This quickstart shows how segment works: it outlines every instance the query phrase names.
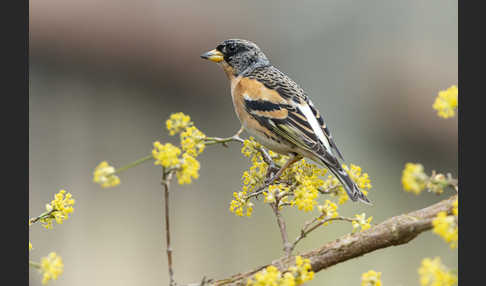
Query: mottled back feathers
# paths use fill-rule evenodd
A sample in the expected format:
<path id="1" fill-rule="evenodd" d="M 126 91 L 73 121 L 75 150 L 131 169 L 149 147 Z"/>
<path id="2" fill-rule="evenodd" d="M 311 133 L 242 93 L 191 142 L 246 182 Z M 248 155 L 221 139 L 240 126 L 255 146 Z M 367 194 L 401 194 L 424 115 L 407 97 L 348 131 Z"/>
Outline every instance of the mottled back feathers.
<path id="1" fill-rule="evenodd" d="M 323 118 L 300 86 L 282 72 L 273 66 L 258 67 L 248 73 L 247 78 L 256 80 L 265 85 L 268 89 L 276 91 L 281 97 L 287 101 L 287 104 L 278 103 L 245 101 L 249 106 L 250 111 L 254 108 L 267 108 L 271 105 L 273 110 L 284 109 L 289 110 L 288 115 L 285 119 L 273 120 L 275 125 L 279 126 L 288 123 L 302 133 L 306 147 L 318 152 L 319 155 L 325 155 L 325 146 L 320 146 L 318 138 L 313 130 L 306 117 L 297 106 L 301 104 L 308 104 L 327 139 L 333 151 L 341 158 L 343 158 L 341 153 L 336 146 L 328 128 L 325 124 Z M 273 125 L 264 118 L 256 119 L 267 125 Z"/>

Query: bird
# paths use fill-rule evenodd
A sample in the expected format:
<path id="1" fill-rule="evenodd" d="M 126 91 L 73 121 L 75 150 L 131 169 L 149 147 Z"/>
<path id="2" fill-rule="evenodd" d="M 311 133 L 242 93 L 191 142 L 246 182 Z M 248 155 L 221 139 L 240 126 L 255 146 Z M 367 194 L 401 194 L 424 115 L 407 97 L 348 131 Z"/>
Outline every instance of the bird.
<path id="1" fill-rule="evenodd" d="M 248 134 L 265 147 L 275 152 L 289 156 L 288 160 L 274 176 L 274 179 L 279 177 L 287 167 L 305 157 L 312 160 L 331 171 L 341 183 L 352 201 L 360 201 L 367 204 L 372 204 L 366 196 L 343 168 L 338 159 L 344 160 L 343 156 L 336 145 L 328 127 L 325 123 L 322 115 L 302 88 L 288 76 L 272 65 L 267 57 L 255 43 L 242 39 L 228 39 L 219 43 L 214 49 L 202 54 L 201 58 L 214 62 L 221 66 L 229 80 L 233 105 L 237 116 L 242 126 L 238 134 L 244 129 Z"/>

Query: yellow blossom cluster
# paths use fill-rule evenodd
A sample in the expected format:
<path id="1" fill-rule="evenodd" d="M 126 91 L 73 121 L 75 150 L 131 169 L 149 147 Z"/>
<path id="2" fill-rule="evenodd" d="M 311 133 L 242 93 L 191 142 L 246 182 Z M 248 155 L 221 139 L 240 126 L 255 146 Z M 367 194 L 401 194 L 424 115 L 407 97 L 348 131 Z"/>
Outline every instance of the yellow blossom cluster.
<path id="1" fill-rule="evenodd" d="M 314 277 L 314 273 L 311 266 L 310 261 L 309 259 L 304 259 L 300 256 L 296 256 L 296 265 L 292 267 L 289 268 L 289 270 L 292 274 L 294 276 L 296 285 L 300 285 L 304 283 L 313 279 Z"/>
<path id="2" fill-rule="evenodd" d="M 205 148 L 204 139 L 207 136 L 195 127 L 191 126 L 186 128 L 180 135 L 181 141 L 181 146 L 184 151 L 191 156 L 196 157 L 203 152 Z"/>
<path id="3" fill-rule="evenodd" d="M 243 143 L 243 147 L 241 149 L 241 153 L 246 157 L 250 158 L 252 164 L 249 170 L 244 172 L 241 178 L 243 182 L 242 192 L 233 192 L 233 199 L 230 204 L 230 211 L 239 216 L 243 216 L 245 208 L 246 210 L 246 216 L 251 216 L 253 209 L 253 204 L 249 200 L 248 195 L 252 192 L 259 186 L 263 184 L 268 168 L 268 164 L 263 159 L 263 155 L 257 150 L 262 147 L 252 136 L 250 139 L 246 139 Z M 265 202 L 274 201 L 276 187 L 272 185 L 270 190 L 264 193 L 265 198 Z"/>
<path id="4" fill-rule="evenodd" d="M 287 181 L 293 186 L 293 198 L 290 202 L 292 206 L 297 206 L 298 210 L 308 211 L 312 211 L 318 203 L 316 200 L 319 194 L 319 188 L 325 183 L 321 177 L 325 175 L 327 171 L 326 169 L 321 169 L 315 164 L 306 162 L 304 159 L 301 159 L 283 172 L 282 179 Z"/>
<path id="5" fill-rule="evenodd" d="M 300 210 L 307 212 L 312 211 L 317 205 L 320 212 L 327 212 L 329 217 L 334 217 L 338 216 L 336 204 L 328 200 L 323 205 L 319 205 L 318 200 L 320 192 L 326 192 L 335 196 L 339 196 L 339 203 L 342 204 L 348 200 L 348 196 L 342 185 L 335 177 L 330 175 L 327 180 L 322 179 L 327 173 L 327 169 L 321 168 L 316 164 L 308 162 L 303 158 L 287 168 L 275 182 L 266 189 L 263 193 L 265 203 L 272 203 L 279 202 L 279 208 L 285 205 L 295 206 Z M 249 170 L 245 171 L 242 177 L 243 183 L 242 192 L 238 192 L 231 203 L 231 210 L 239 210 L 243 203 L 236 199 L 249 196 L 259 187 L 263 186 L 267 176 L 269 166 L 265 161 L 260 151 L 261 145 L 255 141 L 253 137 L 249 137 L 251 138 L 244 141 L 241 151 L 244 156 L 249 157 L 252 163 Z M 352 164 L 348 166 L 343 163 L 343 168 L 358 185 L 366 195 L 372 186 L 368 174 L 363 172 L 360 166 Z M 289 158 L 271 151 L 269 151 L 270 158 L 278 165 L 282 167 Z"/>
<path id="6" fill-rule="evenodd" d="M 371 215 L 370 217 L 366 219 L 366 215 L 367 214 L 363 213 L 359 215 L 355 215 L 355 219 L 352 221 L 353 231 L 353 232 L 357 230 L 357 229 L 361 227 L 361 230 L 359 231 L 363 231 L 368 229 L 372 226 L 371 225 L 370 223 L 373 217 Z"/>
<path id="7" fill-rule="evenodd" d="M 433 232 L 440 236 L 449 244 L 451 248 L 456 248 L 458 240 L 458 225 L 457 221 L 458 209 L 458 199 L 453 204 L 453 216 L 448 216 L 446 212 L 443 211 L 438 213 L 436 217 L 432 220 L 433 228 Z"/>
<path id="8" fill-rule="evenodd" d="M 348 167 L 346 164 L 342 164 L 343 169 L 347 172 L 353 181 L 357 183 L 358 186 L 365 195 L 367 195 L 369 190 L 372 188 L 371 182 L 368 173 L 362 172 L 362 168 L 360 166 L 352 164 Z M 333 175 L 329 175 L 327 179 L 323 183 L 322 188 L 325 190 L 330 191 L 333 196 L 338 196 L 338 204 L 343 204 L 348 201 L 349 198 L 344 188 L 337 178 Z"/>
<path id="9" fill-rule="evenodd" d="M 281 273 L 275 266 L 271 265 L 262 270 L 258 272 L 251 278 L 247 280 L 247 286 L 294 286 L 301 285 L 308 281 L 312 280 L 314 277 L 314 273 L 311 268 L 310 259 L 304 259 L 300 256 L 296 256 L 296 265 Z"/>
<path id="10" fill-rule="evenodd" d="M 421 193 L 426 187 L 428 176 L 425 174 L 423 165 L 419 164 L 410 163 L 406 163 L 405 167 L 402 173 L 402 180 L 401 178 L 403 189 L 408 192 L 411 192 L 417 195 Z"/>
<path id="11" fill-rule="evenodd" d="M 425 188 L 434 193 L 439 194 L 443 193 L 444 189 L 444 187 L 448 186 L 449 184 L 446 179 L 446 177 L 442 174 L 435 174 L 434 171 L 432 175 L 428 180 Z"/>
<path id="12" fill-rule="evenodd" d="M 427 258 L 423 258 L 421 266 L 418 270 L 420 277 L 420 282 L 421 286 L 450 286 L 454 285 L 457 281 L 457 275 L 453 273 L 444 265 L 442 263 L 439 257 L 433 259 Z"/>
<path id="13" fill-rule="evenodd" d="M 244 192 L 251 192 L 264 181 L 268 168 L 268 164 L 263 160 L 263 156 L 258 150 L 262 146 L 255 141 L 253 137 L 249 139 L 244 140 L 243 146 L 241 150 L 242 154 L 251 159 L 252 165 L 249 170 L 244 172 L 242 177 L 243 183 L 243 188 L 242 188 Z"/>
<path id="14" fill-rule="evenodd" d="M 458 199 L 456 199 L 453 203 L 452 205 L 453 207 L 452 211 L 453 215 L 455 215 L 457 218 L 458 214 Z"/>
<path id="15" fill-rule="evenodd" d="M 40 266 L 40 270 L 43 276 L 42 280 L 42 284 L 46 284 L 50 280 L 56 280 L 63 272 L 64 265 L 63 264 L 62 258 L 55 253 L 56 252 L 51 252 L 47 257 L 43 257 L 41 260 Z"/>
<path id="16" fill-rule="evenodd" d="M 276 194 L 279 193 L 282 188 L 288 188 L 282 184 L 278 184 L 280 185 L 270 185 L 266 191 L 264 193 L 263 191 L 264 198 L 264 202 L 267 203 L 275 203 L 276 201 Z"/>
<path id="17" fill-rule="evenodd" d="M 361 279 L 361 286 L 380 286 L 382 285 L 381 278 L 381 272 L 377 272 L 373 270 L 371 270 L 367 272 L 362 274 Z"/>
<path id="18" fill-rule="evenodd" d="M 249 201 L 247 197 L 247 193 L 244 191 L 240 192 L 234 192 L 233 195 L 233 199 L 230 204 L 230 209 L 229 207 L 230 212 L 234 213 L 239 216 L 244 216 L 244 212 L 246 208 L 246 216 L 250 217 L 253 211 L 253 203 Z"/>
<path id="19" fill-rule="evenodd" d="M 94 182 L 99 184 L 104 188 L 112 187 L 116 186 L 120 184 L 120 180 L 119 177 L 114 174 L 115 173 L 115 169 L 114 167 L 109 165 L 106 161 L 102 161 L 95 169 L 93 175 L 93 180 Z"/>
<path id="20" fill-rule="evenodd" d="M 310 211 L 314 209 L 314 206 L 318 204 L 317 199 L 319 193 L 318 188 L 323 185 L 323 181 L 320 177 L 325 175 L 327 170 L 320 168 L 314 164 L 306 162 L 306 160 L 302 159 L 293 164 L 285 170 L 281 176 L 277 179 L 275 184 L 269 186 L 267 191 L 264 192 L 265 202 L 270 203 L 276 202 L 276 196 L 279 196 L 279 207 L 283 204 L 288 204 L 292 206 L 296 206 L 299 210 Z M 265 179 L 268 169 L 268 164 L 264 161 L 259 149 L 262 146 L 254 140 L 251 136 L 249 140 L 245 140 L 242 149 L 242 153 L 247 157 L 251 158 L 252 164 L 249 170 L 243 173 L 243 191 L 248 193 L 253 191 L 257 186 L 261 186 Z M 274 162 L 279 165 L 283 165 L 288 159 L 288 157 L 270 151 L 269 154 Z"/>
<path id="21" fill-rule="evenodd" d="M 402 172 L 402 184 L 404 191 L 411 192 L 417 195 L 421 193 L 423 190 L 427 190 L 436 194 L 440 194 L 444 192 L 444 188 L 453 184 L 449 177 L 449 179 L 443 174 L 432 171 L 432 175 L 428 176 L 424 171 L 423 165 L 416 163 L 406 163 L 403 171 Z"/>
<path id="22" fill-rule="evenodd" d="M 33 249 L 33 247 L 30 241 L 29 242 L 29 251 Z"/>
<path id="23" fill-rule="evenodd" d="M 195 158 L 205 150 L 205 141 L 206 135 L 195 127 L 189 116 L 180 112 L 178 113 L 172 114 L 166 122 L 166 126 L 172 136 L 180 132 L 180 138 L 181 148 L 175 146 L 170 143 L 162 144 L 158 141 L 153 143 L 152 155 L 155 160 L 154 165 L 160 165 L 166 168 L 172 168 L 176 169 L 176 174 L 179 184 L 188 184 L 192 183 L 192 179 L 197 179 L 199 176 L 200 163 Z"/>
<path id="24" fill-rule="evenodd" d="M 65 219 L 66 221 L 69 217 L 69 214 L 73 212 L 74 210 L 73 206 L 75 202 L 70 193 L 66 194 L 66 190 L 60 190 L 55 196 L 54 200 L 52 200 L 50 204 L 46 204 L 46 211 L 50 214 L 44 217 L 39 220 L 46 229 L 52 228 L 53 223 L 52 222 L 54 219 L 58 224 L 62 224 Z"/>
<path id="25" fill-rule="evenodd" d="M 432 108 L 436 110 L 439 117 L 446 118 L 453 117 L 458 106 L 458 89 L 456 85 L 453 85 L 446 90 L 439 91 L 438 95 L 435 100 Z"/>
<path id="26" fill-rule="evenodd" d="M 337 209 L 338 209 L 338 205 L 333 202 L 329 200 L 326 200 L 324 204 L 318 206 L 319 211 L 322 213 L 325 218 L 335 218 L 339 216 Z"/>
<path id="27" fill-rule="evenodd" d="M 190 117 L 181 112 L 176 113 L 172 114 L 166 122 L 166 127 L 169 131 L 172 136 L 182 131 L 193 124 Z"/>
<path id="28" fill-rule="evenodd" d="M 264 161 L 262 156 L 258 149 L 262 146 L 255 141 L 253 137 L 249 139 L 244 140 L 241 151 L 243 155 L 250 158 L 252 162 L 252 165 L 249 170 L 244 172 L 242 176 L 243 186 L 242 191 L 233 193 L 233 199 L 230 203 L 230 211 L 239 216 L 243 216 L 246 208 L 246 216 L 251 216 L 253 209 L 253 203 L 250 202 L 247 196 L 259 186 L 263 183 L 268 169 L 268 164 Z M 275 189 L 274 189 L 270 193 L 274 193 Z M 266 196 L 269 194 L 263 194 Z"/>
<path id="29" fill-rule="evenodd" d="M 264 193 L 263 191 L 264 198 L 264 202 L 267 203 L 274 203 L 276 202 L 276 198 L 278 197 L 279 203 L 279 209 L 281 209 L 282 208 L 284 204 L 291 205 L 291 203 L 289 200 L 289 196 L 291 189 L 289 185 L 282 183 L 278 184 L 269 185 L 267 189 Z"/>
<path id="30" fill-rule="evenodd" d="M 181 163 L 181 167 L 178 169 L 176 173 L 179 185 L 180 184 L 190 184 L 192 181 L 192 179 L 197 179 L 199 176 L 200 163 L 192 156 L 187 153 L 184 153 L 182 157 Z"/>
<path id="31" fill-rule="evenodd" d="M 179 156 L 181 153 L 181 149 L 175 146 L 170 143 L 162 144 L 158 141 L 153 143 L 152 155 L 155 160 L 154 165 L 160 165 L 166 168 L 177 168 L 179 164 Z"/>

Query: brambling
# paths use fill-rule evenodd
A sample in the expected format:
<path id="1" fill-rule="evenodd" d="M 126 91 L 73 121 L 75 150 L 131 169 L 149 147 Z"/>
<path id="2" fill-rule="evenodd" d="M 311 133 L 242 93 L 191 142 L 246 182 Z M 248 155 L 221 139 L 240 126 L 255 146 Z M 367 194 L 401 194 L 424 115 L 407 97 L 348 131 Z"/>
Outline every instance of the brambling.
<path id="1" fill-rule="evenodd" d="M 273 66 L 257 45 L 249 41 L 240 39 L 228 39 L 219 44 L 216 48 L 201 55 L 202 58 L 218 63 L 223 69 L 230 81 L 232 99 L 235 111 L 244 129 L 260 143 L 272 151 L 289 156 L 289 160 L 281 167 L 274 177 L 278 178 L 286 168 L 303 157 L 306 157 L 328 168 L 339 180 L 343 185 L 350 199 L 354 201 L 360 200 L 366 203 L 371 203 L 368 199 L 359 189 L 340 164 L 337 157 L 344 160 L 331 135 L 320 113 L 302 88 L 286 75 Z"/>

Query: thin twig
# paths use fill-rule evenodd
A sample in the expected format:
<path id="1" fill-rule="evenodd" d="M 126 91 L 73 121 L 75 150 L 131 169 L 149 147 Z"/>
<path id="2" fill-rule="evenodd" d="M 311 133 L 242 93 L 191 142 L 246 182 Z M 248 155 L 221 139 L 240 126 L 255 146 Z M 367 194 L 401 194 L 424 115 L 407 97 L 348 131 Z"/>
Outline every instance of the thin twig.
<path id="1" fill-rule="evenodd" d="M 301 228 L 301 233 L 292 244 L 290 251 L 293 251 L 298 243 L 310 233 L 324 224 L 333 221 L 338 221 L 336 220 L 352 222 L 357 220 L 355 219 L 346 217 L 338 216 L 339 217 L 334 217 L 326 218 L 322 220 L 321 219 L 317 217 L 310 221 L 306 222 L 302 229 Z M 315 224 L 309 228 L 309 226 L 313 224 L 313 223 L 318 222 Z"/>
<path id="2" fill-rule="evenodd" d="M 286 229 L 286 224 L 284 219 L 280 212 L 278 204 L 278 201 L 275 202 L 270 204 L 271 207 L 276 217 L 280 232 L 283 244 L 283 249 L 286 255 L 290 257 L 292 244 L 289 243 L 288 236 Z"/>
<path id="3" fill-rule="evenodd" d="M 170 237 L 170 230 L 169 207 L 169 184 L 171 179 L 173 175 L 173 171 L 168 171 L 164 168 L 162 168 L 162 179 L 161 184 L 163 185 L 164 189 L 165 214 L 166 237 L 166 241 L 168 264 L 169 280 L 170 286 L 176 285 L 174 277 L 173 269 L 172 264 L 172 251 Z"/>
<path id="4" fill-rule="evenodd" d="M 109 175 L 113 175 L 118 174 L 124 171 L 141 164 L 150 160 L 153 159 L 153 155 L 151 154 L 150 154 L 126 165 L 121 167 L 117 169 L 111 174 Z"/>
<path id="5" fill-rule="evenodd" d="M 37 222 L 42 219 L 50 216 L 56 211 L 58 211 L 55 209 L 51 209 L 53 210 L 47 211 L 43 213 L 37 217 L 29 219 L 29 224 L 32 224 Z"/>
<path id="6" fill-rule="evenodd" d="M 225 138 L 215 137 L 206 137 L 204 140 L 205 145 L 208 145 L 221 144 L 226 147 L 228 146 L 226 144 L 230 142 L 236 142 L 243 143 L 244 141 L 243 139 L 238 136 L 240 135 L 236 135 L 229 137 Z"/>

